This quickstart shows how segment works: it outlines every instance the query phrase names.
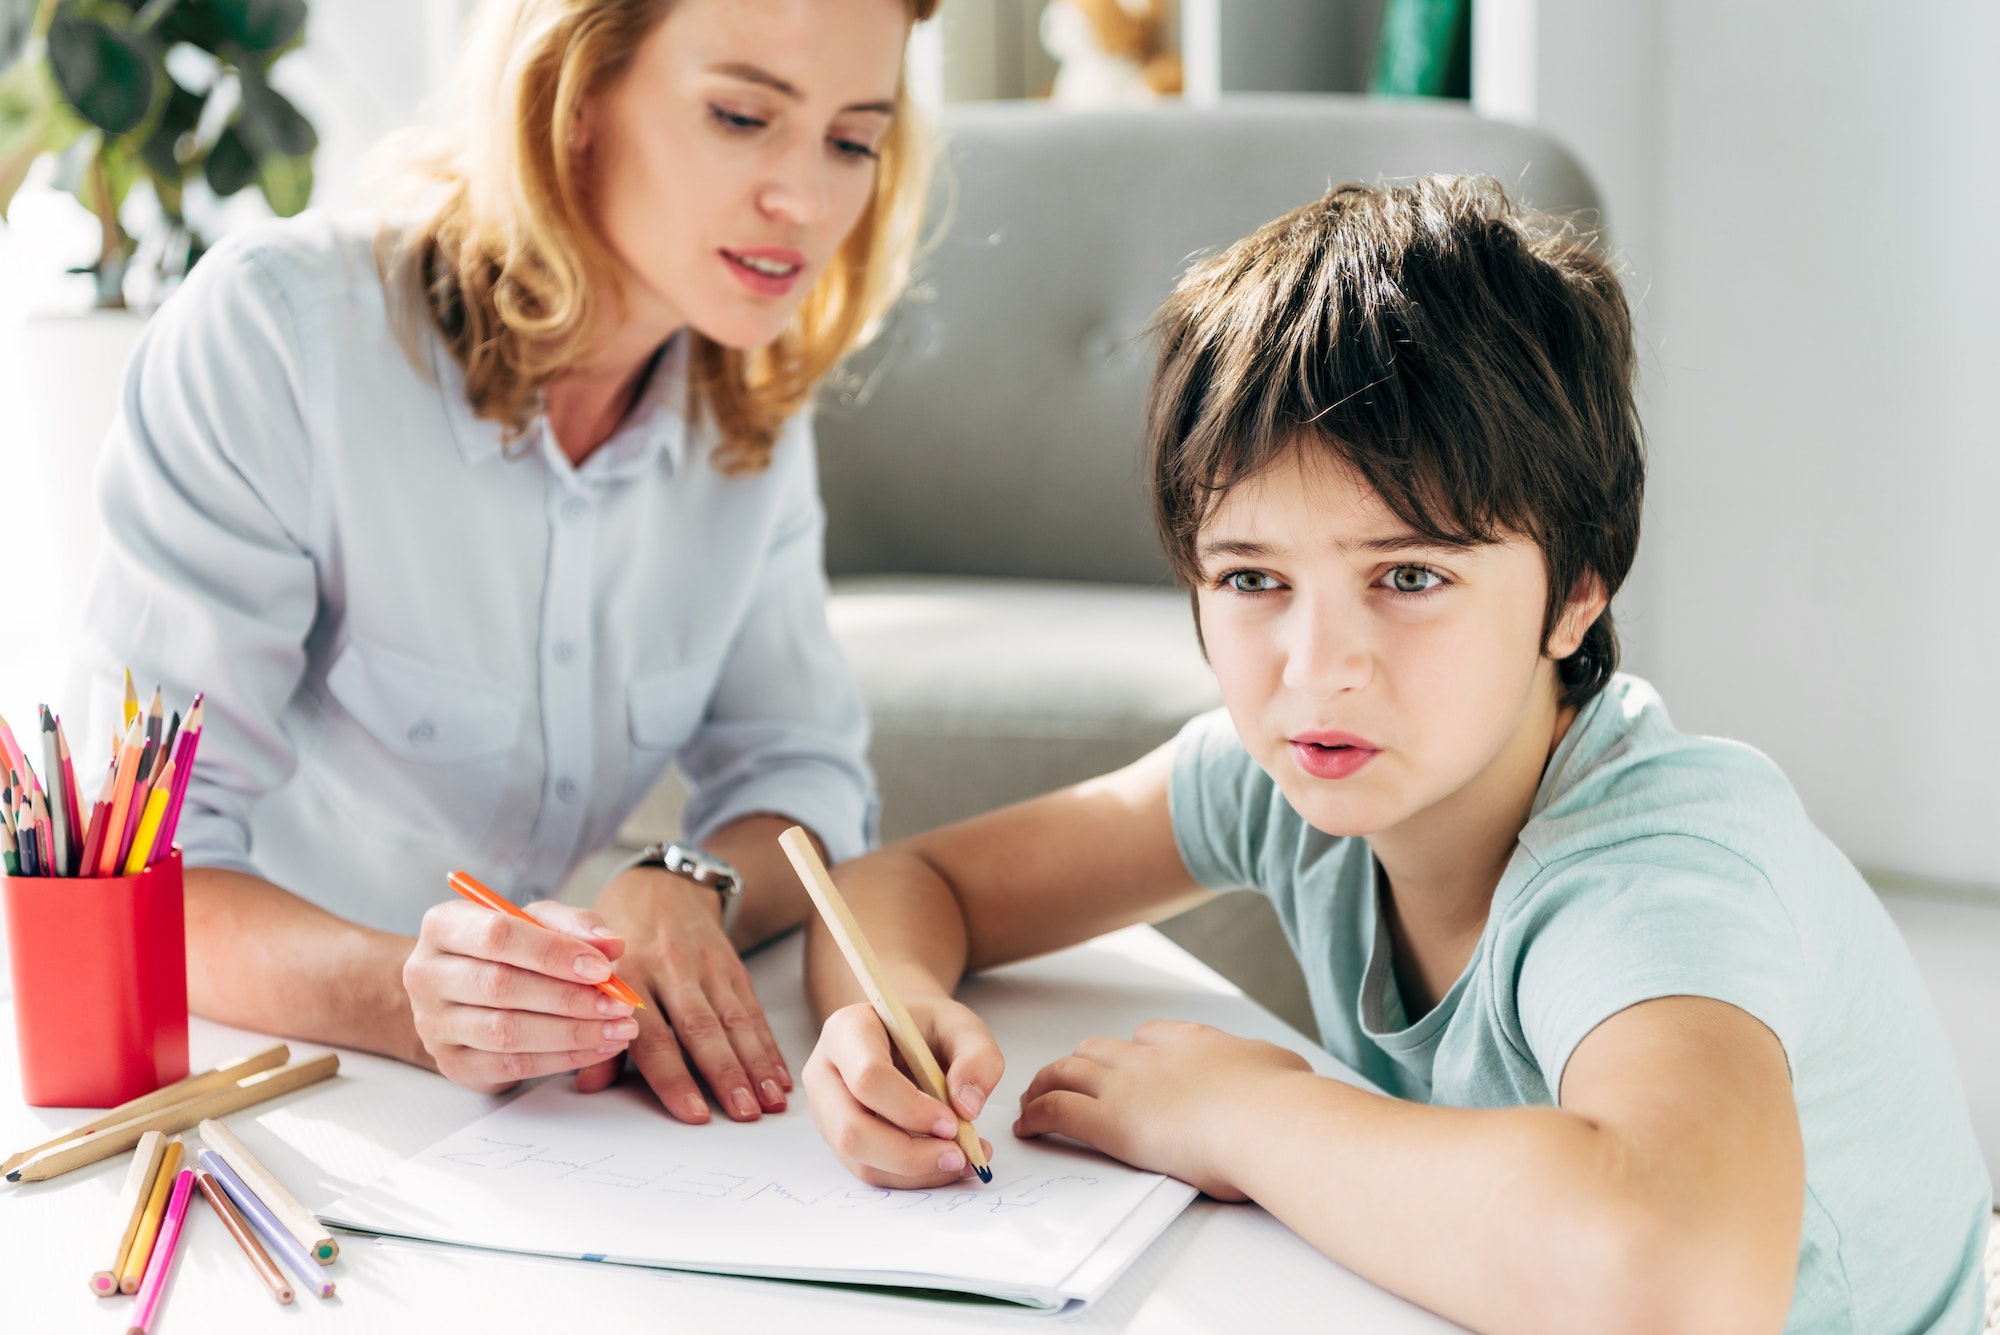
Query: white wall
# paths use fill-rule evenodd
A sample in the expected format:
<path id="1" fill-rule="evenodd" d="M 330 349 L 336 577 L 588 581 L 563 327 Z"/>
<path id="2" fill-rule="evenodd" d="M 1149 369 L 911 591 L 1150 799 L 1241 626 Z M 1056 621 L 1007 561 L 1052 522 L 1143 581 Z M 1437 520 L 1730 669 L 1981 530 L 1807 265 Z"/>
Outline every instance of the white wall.
<path id="1" fill-rule="evenodd" d="M 1648 529 L 1629 614 L 1636 664 L 1659 684 L 1682 727 L 1749 740 L 1784 765 L 1817 820 L 1862 866 L 2000 887 L 2000 579 L 1993 567 L 2000 513 L 2000 261 L 1993 246 L 2000 213 L 2000 86 L 1990 62 L 2000 43 L 2000 8 L 1985 0 L 1890 6 L 1855 0 L 1539 0 L 1536 117 L 1578 152 L 1597 177 L 1641 307 L 1652 462 Z"/>

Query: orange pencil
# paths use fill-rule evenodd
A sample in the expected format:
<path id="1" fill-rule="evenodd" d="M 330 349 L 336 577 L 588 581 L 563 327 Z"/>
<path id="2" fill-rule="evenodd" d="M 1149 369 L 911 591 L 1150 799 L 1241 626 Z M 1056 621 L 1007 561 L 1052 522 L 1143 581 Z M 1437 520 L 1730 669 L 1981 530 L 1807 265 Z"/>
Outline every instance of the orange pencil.
<path id="1" fill-rule="evenodd" d="M 124 837 L 143 741 L 143 721 L 136 717 L 128 727 L 116 764 L 116 783 L 97 870 L 98 877 L 109 877 L 115 874 Z"/>
<path id="2" fill-rule="evenodd" d="M 119 1292 L 129 1295 L 137 1292 L 151 1256 L 185 1149 L 183 1142 L 176 1140 L 169 1142 L 154 1180 L 152 1191 L 120 1273 Z"/>
<path id="3" fill-rule="evenodd" d="M 452 871 L 447 878 L 451 888 L 467 900 L 537 926 L 546 926 L 517 906 L 499 895 L 465 871 Z M 614 972 L 606 981 L 594 984 L 601 992 L 636 1008 L 646 1009 L 646 1001 Z"/>

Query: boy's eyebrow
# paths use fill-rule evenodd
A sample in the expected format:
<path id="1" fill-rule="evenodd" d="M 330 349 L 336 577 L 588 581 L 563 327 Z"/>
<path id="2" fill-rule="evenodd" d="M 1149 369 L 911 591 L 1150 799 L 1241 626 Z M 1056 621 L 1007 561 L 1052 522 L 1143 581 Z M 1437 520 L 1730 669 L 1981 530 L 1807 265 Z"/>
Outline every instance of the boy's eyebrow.
<path id="1" fill-rule="evenodd" d="M 1472 544 L 1441 541 L 1413 532 L 1402 532 L 1374 538 L 1339 542 L 1334 545 L 1340 552 L 1388 552 L 1399 551 L 1462 552 Z M 1246 539 L 1223 538 L 1201 542 L 1196 557 L 1200 561 L 1223 556 L 1251 558 L 1268 558 L 1277 550 L 1266 544 Z"/>
<path id="2" fill-rule="evenodd" d="M 709 66 L 710 72 L 766 87 L 794 101 L 802 101 L 805 95 L 792 83 L 768 71 L 746 62 L 722 62 Z M 848 105 L 843 111 L 871 112 L 886 115 L 894 114 L 894 101 L 876 101 Z"/>

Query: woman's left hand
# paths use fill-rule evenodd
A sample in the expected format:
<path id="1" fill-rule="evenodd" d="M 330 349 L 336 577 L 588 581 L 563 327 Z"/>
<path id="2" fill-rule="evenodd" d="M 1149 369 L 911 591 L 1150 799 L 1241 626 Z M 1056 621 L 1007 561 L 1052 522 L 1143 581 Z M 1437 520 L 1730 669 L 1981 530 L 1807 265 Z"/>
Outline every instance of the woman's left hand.
<path id="1" fill-rule="evenodd" d="M 785 1109 L 793 1082 L 743 964 L 721 927 L 719 896 L 712 890 L 656 868 L 631 868 L 612 879 L 593 907 L 626 942 L 618 973 L 647 999 L 648 1006 L 635 1014 L 640 1030 L 627 1052 L 671 1116 L 693 1124 L 707 1121 L 711 1113 L 689 1066 L 690 1061 L 729 1117 L 742 1122 Z M 577 1072 L 578 1089 L 602 1090 L 617 1078 L 624 1054 Z"/>
<path id="2" fill-rule="evenodd" d="M 1173 1176 L 1220 1200 L 1243 1200 L 1245 1195 L 1231 1183 L 1223 1161 L 1225 1147 L 1238 1140 L 1243 1114 L 1254 1112 L 1270 1079 L 1312 1070 L 1300 1055 L 1270 1043 L 1241 1038 L 1201 1024 L 1159 1020 L 1140 1026 L 1131 1042 L 1095 1036 L 1039 1071 L 1024 1094 L 1014 1132 L 1023 1138 L 1060 1133 L 1137 1167 Z"/>

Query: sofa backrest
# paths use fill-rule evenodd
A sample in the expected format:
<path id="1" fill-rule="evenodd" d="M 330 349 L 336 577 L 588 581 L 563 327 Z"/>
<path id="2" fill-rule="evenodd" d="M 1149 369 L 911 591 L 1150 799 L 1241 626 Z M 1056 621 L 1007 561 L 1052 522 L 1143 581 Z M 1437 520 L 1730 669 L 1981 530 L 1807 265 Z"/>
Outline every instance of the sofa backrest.
<path id="1" fill-rule="evenodd" d="M 1139 451 L 1152 351 L 1143 335 L 1150 316 L 1191 261 L 1347 180 L 1373 181 L 1438 172 L 1494 174 L 1524 203 L 1598 225 L 1596 195 L 1578 163 L 1548 136 L 1530 128 L 1480 119 L 1459 107 L 1428 102 L 1320 96 L 1236 99 L 1217 106 L 1092 113 L 1062 112 L 1044 104 L 958 105 L 947 115 L 932 227 L 935 236 L 914 284 L 877 339 L 822 393 L 818 429 L 831 573 L 938 573 L 1156 583 L 1167 574 L 1151 526 Z"/>

